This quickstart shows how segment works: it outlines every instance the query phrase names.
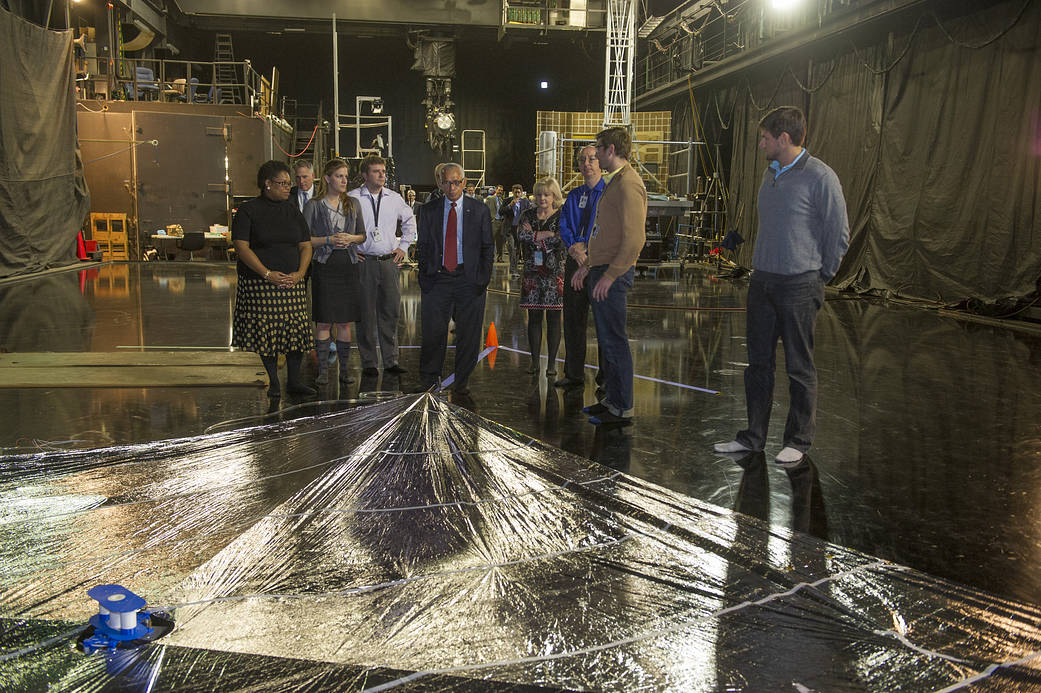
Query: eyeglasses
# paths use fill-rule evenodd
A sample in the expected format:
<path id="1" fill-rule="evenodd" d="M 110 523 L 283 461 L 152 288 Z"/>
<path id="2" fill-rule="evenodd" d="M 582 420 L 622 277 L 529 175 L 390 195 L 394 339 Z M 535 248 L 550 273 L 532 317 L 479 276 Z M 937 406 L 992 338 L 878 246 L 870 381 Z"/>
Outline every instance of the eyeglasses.
<path id="1" fill-rule="evenodd" d="M 464 180 L 443 180 L 441 183 L 452 187 L 460 186 L 464 184 Z"/>
<path id="2" fill-rule="evenodd" d="M 287 188 L 291 187 L 291 182 L 282 180 L 271 180 L 271 184 Z"/>

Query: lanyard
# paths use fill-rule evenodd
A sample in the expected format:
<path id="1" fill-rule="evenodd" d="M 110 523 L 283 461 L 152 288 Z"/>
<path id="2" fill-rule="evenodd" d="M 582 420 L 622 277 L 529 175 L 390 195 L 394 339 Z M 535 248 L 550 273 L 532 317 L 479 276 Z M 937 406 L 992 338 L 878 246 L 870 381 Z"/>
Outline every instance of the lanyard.
<path id="1" fill-rule="evenodd" d="M 379 224 L 379 215 L 382 202 L 382 190 L 378 196 L 377 195 L 378 202 L 370 195 L 370 203 L 372 207 L 374 219 L 374 228 L 378 228 Z"/>

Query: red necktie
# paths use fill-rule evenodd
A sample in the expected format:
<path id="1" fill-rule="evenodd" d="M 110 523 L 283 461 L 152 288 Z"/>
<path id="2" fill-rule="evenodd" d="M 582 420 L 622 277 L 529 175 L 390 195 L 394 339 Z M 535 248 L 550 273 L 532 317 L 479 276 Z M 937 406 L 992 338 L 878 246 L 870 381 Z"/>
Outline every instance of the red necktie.
<path id="1" fill-rule="evenodd" d="M 444 259 L 443 263 L 446 270 L 450 272 L 455 271 L 458 265 L 457 250 L 457 227 L 456 202 L 451 202 L 450 210 L 448 216 L 445 237 Z"/>

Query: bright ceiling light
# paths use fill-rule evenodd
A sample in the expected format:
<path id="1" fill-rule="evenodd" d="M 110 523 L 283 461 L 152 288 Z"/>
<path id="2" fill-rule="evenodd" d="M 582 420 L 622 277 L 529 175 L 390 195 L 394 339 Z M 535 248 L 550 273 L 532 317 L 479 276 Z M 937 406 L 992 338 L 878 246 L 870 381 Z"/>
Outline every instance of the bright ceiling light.
<path id="1" fill-rule="evenodd" d="M 548 81 L 541 81 L 540 84 L 540 88 L 546 90 L 544 89 L 548 89 L 549 85 Z"/>
<path id="2" fill-rule="evenodd" d="M 799 4 L 800 0 L 771 0 L 771 5 L 774 10 L 788 10 L 793 8 Z"/>

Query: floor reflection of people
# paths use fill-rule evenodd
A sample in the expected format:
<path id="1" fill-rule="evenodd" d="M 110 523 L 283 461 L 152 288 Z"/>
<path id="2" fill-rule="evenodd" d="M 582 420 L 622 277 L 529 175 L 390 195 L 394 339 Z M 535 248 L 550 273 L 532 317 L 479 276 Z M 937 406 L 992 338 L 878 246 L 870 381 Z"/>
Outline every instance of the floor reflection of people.
<path id="1" fill-rule="evenodd" d="M 450 402 L 454 405 L 475 413 L 478 413 L 477 404 L 470 391 L 460 391 L 452 390 L 450 397 Z"/>
<path id="2" fill-rule="evenodd" d="M 794 680 L 807 689 L 820 690 L 814 677 L 835 670 L 835 666 L 853 668 L 827 620 L 834 613 L 828 603 L 831 584 L 814 587 L 812 602 L 801 602 L 797 597 L 778 599 L 762 607 L 751 607 L 734 612 L 718 619 L 715 643 L 716 682 L 718 688 L 757 691 L 788 690 Z M 755 522 L 738 516 L 719 557 L 726 567 L 720 577 L 724 595 L 718 602 L 719 608 L 783 593 L 798 583 L 823 577 L 828 571 L 826 545 L 796 533 L 787 542 L 766 523 L 770 518 L 769 468 L 764 453 L 760 451 L 732 458 L 744 470 L 734 502 L 734 511 L 765 521 Z M 793 490 L 793 529 L 799 530 L 804 521 L 803 489 L 810 490 L 816 470 L 804 462 L 788 471 Z"/>
<path id="3" fill-rule="evenodd" d="M 738 458 L 734 461 L 741 467 L 743 471 L 735 499 L 734 510 L 764 521 L 769 521 L 770 502 L 767 467 L 764 452 L 755 452 Z"/>
<path id="4" fill-rule="evenodd" d="M 594 434 L 593 443 L 590 451 L 589 459 L 615 470 L 628 473 L 631 465 L 632 441 L 632 429 L 615 427 L 596 427 Z"/>
<path id="5" fill-rule="evenodd" d="M 371 370 L 369 373 L 362 372 L 359 385 L 359 394 L 369 392 L 373 392 L 378 390 L 380 377 L 378 369 L 374 374 Z M 341 388 L 340 398 L 345 398 L 346 388 Z M 382 389 L 390 389 L 385 387 Z"/>
<path id="6" fill-rule="evenodd" d="M 562 392 L 563 402 L 562 406 L 563 412 L 557 425 L 560 435 L 559 447 L 568 452 L 581 456 L 585 456 L 588 446 L 586 439 L 589 429 L 585 417 L 581 416 L 581 409 L 584 405 L 584 393 L 582 388 L 569 388 Z"/>
<path id="7" fill-rule="evenodd" d="M 807 454 L 801 465 L 785 470 L 791 484 L 792 492 L 792 528 L 797 531 L 804 532 L 825 540 L 828 538 L 827 518 L 818 469 Z"/>

